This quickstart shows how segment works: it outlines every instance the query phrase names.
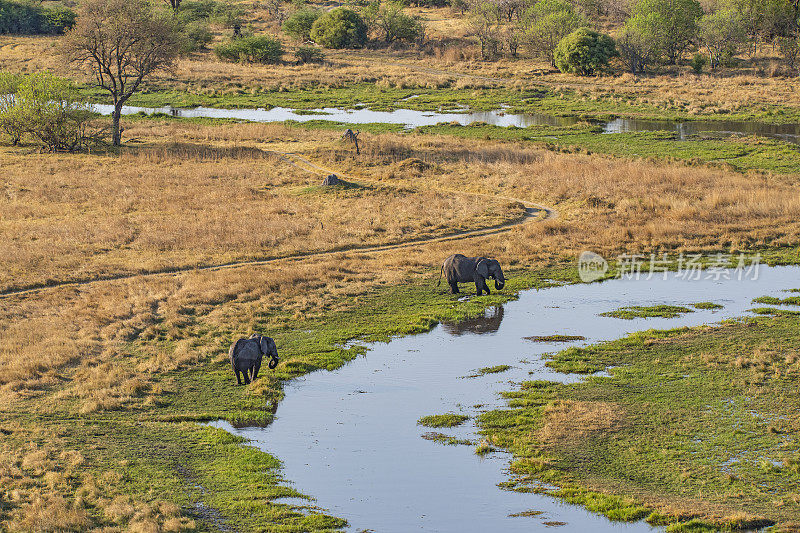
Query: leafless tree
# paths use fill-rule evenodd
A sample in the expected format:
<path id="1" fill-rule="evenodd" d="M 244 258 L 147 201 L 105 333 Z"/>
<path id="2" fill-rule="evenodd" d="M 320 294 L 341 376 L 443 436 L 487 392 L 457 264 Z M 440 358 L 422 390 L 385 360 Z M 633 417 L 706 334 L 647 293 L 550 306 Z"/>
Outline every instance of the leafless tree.
<path id="1" fill-rule="evenodd" d="M 113 144 L 118 147 L 121 143 L 120 119 L 123 106 L 140 87 L 144 79 L 156 71 L 172 66 L 179 51 L 179 36 L 173 17 L 160 15 L 153 10 L 146 0 L 86 0 L 82 3 L 76 25 L 67 33 L 63 43 L 63 51 L 69 60 L 89 70 L 97 86 L 109 92 L 112 98 L 114 109 L 112 114 Z"/>

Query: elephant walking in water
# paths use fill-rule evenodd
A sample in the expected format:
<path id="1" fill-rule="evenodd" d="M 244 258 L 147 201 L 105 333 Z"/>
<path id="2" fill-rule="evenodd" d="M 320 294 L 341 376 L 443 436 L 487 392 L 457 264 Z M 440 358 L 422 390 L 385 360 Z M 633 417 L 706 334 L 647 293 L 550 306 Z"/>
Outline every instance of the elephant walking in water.
<path id="1" fill-rule="evenodd" d="M 253 334 L 250 338 L 241 338 L 232 344 L 229 350 L 229 355 L 232 367 L 236 376 L 237 382 L 241 386 L 240 371 L 244 376 L 244 385 L 249 384 L 251 380 L 256 380 L 262 362 L 263 356 L 267 354 L 271 358 L 268 364 L 269 368 L 273 369 L 277 366 L 279 359 L 276 345 L 273 339 L 268 337 Z"/>
<path id="2" fill-rule="evenodd" d="M 441 283 L 442 274 L 444 274 L 453 294 L 459 293 L 458 283 L 474 282 L 476 287 L 476 293 L 479 297 L 485 290 L 487 296 L 490 292 L 486 282 L 488 278 L 494 279 L 496 289 L 500 290 L 504 287 L 505 279 L 502 270 L 498 261 L 484 257 L 467 257 L 461 254 L 455 254 L 450 256 L 444 261 L 437 286 Z"/>

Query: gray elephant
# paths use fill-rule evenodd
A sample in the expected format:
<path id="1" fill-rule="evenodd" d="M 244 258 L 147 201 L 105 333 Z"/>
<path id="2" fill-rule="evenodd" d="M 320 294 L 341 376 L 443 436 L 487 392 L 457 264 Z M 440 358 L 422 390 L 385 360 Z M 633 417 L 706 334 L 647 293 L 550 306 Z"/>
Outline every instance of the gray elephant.
<path id="1" fill-rule="evenodd" d="M 487 296 L 490 292 L 486 282 L 488 278 L 494 279 L 496 290 L 502 290 L 505 284 L 505 280 L 502 270 L 498 261 L 484 257 L 467 257 L 461 254 L 455 254 L 450 256 L 444 261 L 437 286 L 441 283 L 442 274 L 444 274 L 453 294 L 459 294 L 458 283 L 474 282 L 476 287 L 476 293 L 479 297 L 485 290 Z"/>
<path id="2" fill-rule="evenodd" d="M 271 358 L 268 364 L 269 368 L 273 369 L 277 366 L 279 359 L 276 345 L 273 339 L 268 337 L 253 334 L 250 338 L 241 338 L 232 344 L 229 350 L 229 355 L 232 367 L 236 376 L 237 382 L 241 386 L 240 371 L 244 376 L 244 384 L 248 384 L 256 379 L 261 366 L 263 356 L 267 354 Z"/>

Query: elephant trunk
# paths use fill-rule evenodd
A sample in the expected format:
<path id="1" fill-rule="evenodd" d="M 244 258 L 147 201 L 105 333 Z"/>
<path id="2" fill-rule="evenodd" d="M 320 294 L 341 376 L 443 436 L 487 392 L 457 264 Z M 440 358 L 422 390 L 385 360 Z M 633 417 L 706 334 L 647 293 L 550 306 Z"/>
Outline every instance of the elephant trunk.
<path id="1" fill-rule="evenodd" d="M 495 279 L 495 288 L 498 290 L 502 290 L 505 284 L 505 279 L 501 276 L 496 278 Z"/>

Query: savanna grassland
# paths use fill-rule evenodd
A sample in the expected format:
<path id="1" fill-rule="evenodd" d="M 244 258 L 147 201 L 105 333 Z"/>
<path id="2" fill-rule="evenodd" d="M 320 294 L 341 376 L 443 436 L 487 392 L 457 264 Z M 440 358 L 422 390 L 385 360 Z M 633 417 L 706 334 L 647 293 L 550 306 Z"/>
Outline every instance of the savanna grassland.
<path id="1" fill-rule="evenodd" d="M 3 451 L 1 459 L 3 524 L 9 530 L 106 527 L 139 530 L 219 529 L 323 530 L 342 526 L 342 520 L 318 514 L 306 516 L 270 499 L 296 493 L 281 482 L 278 461 L 196 421 L 224 418 L 237 425 L 268 424 L 282 395 L 281 381 L 316 369 L 338 367 L 363 349 L 341 347 L 350 338 L 377 340 L 427 329 L 438 320 L 464 318 L 525 288 L 547 286 L 549 279 L 575 281 L 571 257 L 587 245 L 606 254 L 635 250 L 759 250 L 779 261 L 794 261 L 799 203 L 793 175 L 747 175 L 723 169 L 537 150 L 523 143 L 426 135 L 363 134 L 363 154 L 357 157 L 336 131 L 282 125 L 220 124 L 174 119 L 129 121 L 125 134 L 135 141 L 118 151 L 46 156 L 26 146 L 3 149 L 3 243 L 15 242 L 6 261 L 17 273 L 4 279 L 4 290 L 44 285 L 43 289 L 3 296 L 0 335 Z M 460 302 L 431 288 L 437 263 L 454 250 L 498 257 L 511 273 L 506 292 Z M 253 331 L 269 332 L 281 349 L 282 363 L 247 388 L 234 387 L 226 360 L 230 340 Z M 521 202 L 551 205 L 551 219 L 532 218 L 501 233 L 371 252 L 358 247 L 405 241 L 519 220 Z M 293 165 L 278 153 L 295 153 L 342 176 L 350 185 L 324 189 L 318 185 L 328 170 L 311 173 Z M 212 271 L 192 267 L 282 256 L 298 256 Z M 301 257 L 314 249 L 334 253 Z"/>
<path id="2" fill-rule="evenodd" d="M 387 123 L 361 126 L 361 155 L 340 139 L 344 123 L 263 124 L 137 116 L 124 118 L 124 146 L 73 153 L 44 153 L 32 143 L 0 146 L 0 527 L 10 531 L 332 531 L 347 525 L 339 518 L 273 500 L 299 494 L 281 477 L 280 460 L 202 422 L 223 419 L 237 426 L 270 424 L 281 399 L 285 381 L 318 369 L 332 370 L 365 352 L 347 340 L 375 341 L 428 330 L 438 321 L 470 318 L 526 289 L 578 281 L 573 258 L 587 248 L 609 257 L 625 253 L 760 253 L 770 263 L 800 263 L 800 150 L 792 143 L 752 136 L 702 135 L 679 141 L 672 132 L 602 135 L 595 121 L 615 117 L 758 120 L 777 124 L 800 121 L 797 79 L 780 73 L 773 48 L 763 45 L 745 62 L 713 74 L 695 74 L 684 64 L 647 74 L 582 77 L 554 72 L 548 62 L 529 55 L 483 62 L 465 18 L 452 8 L 407 8 L 425 20 L 429 44 L 326 52 L 325 63 L 260 65 L 222 62 L 207 48 L 180 57 L 173 68 L 149 77 L 130 105 L 313 108 L 331 106 L 430 110 L 499 109 L 581 118 L 575 126 L 514 128 L 442 124 L 409 130 Z M 514 453 L 512 488 L 538 492 L 540 480 L 560 486 L 554 494 L 620 520 L 645 519 L 679 530 L 776 524 L 795 531 L 800 520 L 796 432 L 797 315 L 766 308 L 760 317 L 692 330 L 641 333 L 612 343 L 554 354 L 550 366 L 568 372 L 608 371 L 577 385 L 533 382 L 507 394 L 509 409 L 484 413 L 478 420 L 484 438 L 478 453 L 500 446 Z M 433 287 L 441 260 L 453 252 L 496 257 L 510 276 L 505 291 L 461 301 Z M 108 101 L 58 54 L 60 36 L 0 36 L 0 69 L 19 73 L 49 70 L 76 81 L 87 100 Z M 226 352 L 232 341 L 256 331 L 276 338 L 282 362 L 247 387 L 235 387 Z M 249 32 L 279 34 L 279 25 L 257 1 L 233 2 L 244 9 Z M 437 427 L 462 423 L 451 414 L 420 422 Z M 319 185 L 329 172 L 346 180 L 338 187 Z M 229 29 L 214 27 L 212 46 L 228 38 Z M 280 34 L 288 55 L 299 44 Z M 457 445 L 441 433 L 430 437 Z M 502 365 L 478 373 L 502 373 Z"/>

